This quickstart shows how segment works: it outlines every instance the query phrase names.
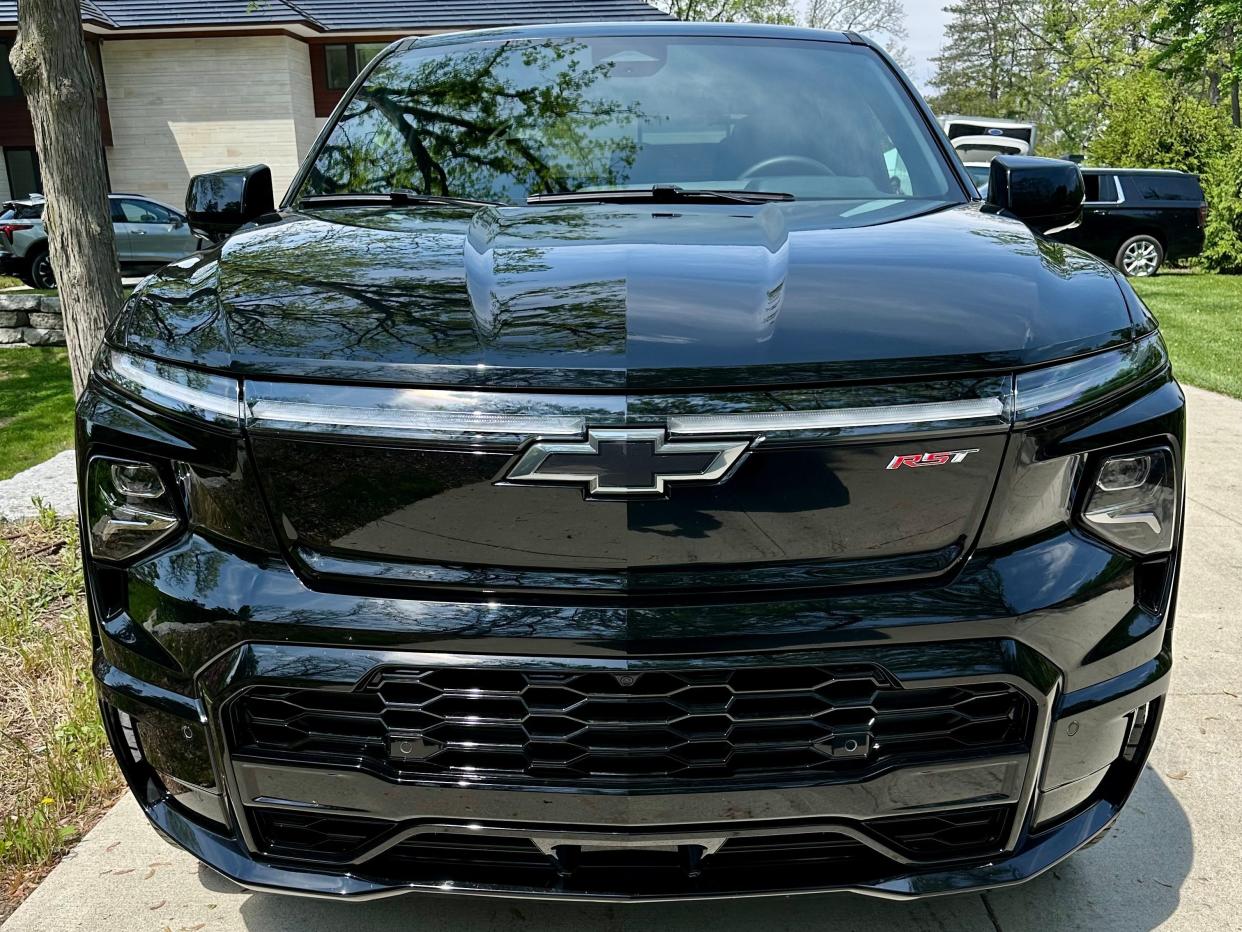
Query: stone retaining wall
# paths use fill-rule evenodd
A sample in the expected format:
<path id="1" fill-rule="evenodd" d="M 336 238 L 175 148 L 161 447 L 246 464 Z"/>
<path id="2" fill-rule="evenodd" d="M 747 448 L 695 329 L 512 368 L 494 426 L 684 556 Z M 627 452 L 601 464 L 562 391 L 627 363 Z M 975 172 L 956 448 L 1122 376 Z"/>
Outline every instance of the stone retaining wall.
<path id="1" fill-rule="evenodd" d="M 65 339 L 60 301 L 59 297 L 24 294 L 12 294 L 0 293 L 0 349 L 25 346 L 64 345 Z"/>

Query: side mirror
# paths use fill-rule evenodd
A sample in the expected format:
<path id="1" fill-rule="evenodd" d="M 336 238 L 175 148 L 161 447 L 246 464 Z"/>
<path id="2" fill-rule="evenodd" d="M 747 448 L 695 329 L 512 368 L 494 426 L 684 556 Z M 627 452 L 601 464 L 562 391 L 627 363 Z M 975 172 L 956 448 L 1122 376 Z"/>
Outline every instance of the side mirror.
<path id="1" fill-rule="evenodd" d="M 179 216 L 174 215 L 171 221 L 171 226 L 173 230 L 178 230 L 184 225 L 185 221 Z"/>
<path id="2" fill-rule="evenodd" d="M 1054 233 L 1076 226 L 1081 220 L 1084 191 L 1082 174 L 1077 164 L 1061 160 L 1023 156 L 996 156 L 991 163 L 985 208 L 1020 219 L 1037 232 L 1045 234 Z"/>
<path id="3" fill-rule="evenodd" d="M 245 224 L 274 211 L 274 201 L 271 171 L 266 165 L 255 165 L 197 175 L 191 178 L 186 197 L 186 212 L 193 232 L 213 241 L 222 240 Z"/>

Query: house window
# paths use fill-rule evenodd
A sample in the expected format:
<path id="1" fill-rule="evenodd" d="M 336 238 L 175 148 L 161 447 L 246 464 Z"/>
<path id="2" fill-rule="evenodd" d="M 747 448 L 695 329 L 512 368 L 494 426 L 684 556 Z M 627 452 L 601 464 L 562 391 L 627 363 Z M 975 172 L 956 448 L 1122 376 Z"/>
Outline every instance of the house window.
<path id="1" fill-rule="evenodd" d="M 24 96 L 22 90 L 13 72 L 9 62 L 9 54 L 11 50 L 11 43 L 7 41 L 0 41 L 0 98 L 11 98 Z"/>
<path id="2" fill-rule="evenodd" d="M 331 44 L 324 46 L 326 85 L 329 90 L 345 90 L 357 76 L 388 44 L 382 43 Z"/>
<path id="3" fill-rule="evenodd" d="M 42 191 L 42 184 L 37 155 L 34 148 L 24 147 L 5 147 L 3 151 L 10 195 L 15 198 L 23 198 Z"/>

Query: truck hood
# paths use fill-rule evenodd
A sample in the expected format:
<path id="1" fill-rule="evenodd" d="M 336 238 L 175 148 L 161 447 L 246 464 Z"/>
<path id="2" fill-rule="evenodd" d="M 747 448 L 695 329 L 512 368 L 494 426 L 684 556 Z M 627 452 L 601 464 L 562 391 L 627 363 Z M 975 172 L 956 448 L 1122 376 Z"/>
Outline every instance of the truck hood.
<path id="1" fill-rule="evenodd" d="M 716 387 L 999 371 L 1089 352 L 1130 339 L 1135 329 L 1117 278 L 1105 264 L 1067 246 L 1037 237 L 1018 222 L 964 204 L 882 223 L 830 204 L 793 202 L 735 206 L 591 205 L 432 210 L 342 209 L 287 215 L 281 222 L 244 230 L 218 248 L 168 267 L 143 283 L 113 332 L 113 340 L 143 352 L 247 375 L 415 384 L 512 385 L 573 388 Z"/>

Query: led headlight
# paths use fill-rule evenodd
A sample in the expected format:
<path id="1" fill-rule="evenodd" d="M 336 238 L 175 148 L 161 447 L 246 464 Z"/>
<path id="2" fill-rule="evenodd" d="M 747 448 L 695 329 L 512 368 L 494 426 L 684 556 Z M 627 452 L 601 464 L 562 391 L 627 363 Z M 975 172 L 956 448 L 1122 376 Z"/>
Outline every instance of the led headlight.
<path id="1" fill-rule="evenodd" d="M 228 429 L 235 429 L 240 423 L 240 398 L 238 381 L 230 378 L 162 361 L 105 348 L 96 361 L 95 373 L 100 379 L 113 387 L 163 410 Z"/>
<path id="2" fill-rule="evenodd" d="M 148 463 L 96 456 L 90 463 L 87 472 L 87 513 L 91 554 L 98 558 L 120 561 L 137 556 L 176 531 L 180 519 L 157 468 Z"/>
<path id="3" fill-rule="evenodd" d="M 1167 448 L 1156 448 L 1110 456 L 1100 463 L 1082 512 L 1082 519 L 1092 532 L 1125 550 L 1144 555 L 1167 552 L 1172 546 L 1177 513 L 1178 493 L 1172 452 Z"/>
<path id="4" fill-rule="evenodd" d="M 1015 421 L 1020 422 L 1035 421 L 1100 401 L 1142 382 L 1164 370 L 1169 362 L 1166 349 L 1158 333 L 1153 333 L 1124 347 L 1069 362 L 1019 374 L 1016 381 Z"/>

